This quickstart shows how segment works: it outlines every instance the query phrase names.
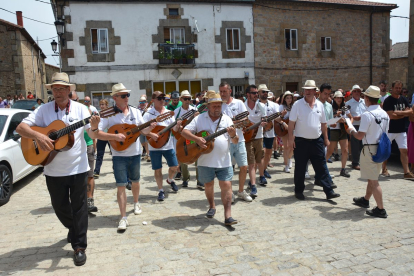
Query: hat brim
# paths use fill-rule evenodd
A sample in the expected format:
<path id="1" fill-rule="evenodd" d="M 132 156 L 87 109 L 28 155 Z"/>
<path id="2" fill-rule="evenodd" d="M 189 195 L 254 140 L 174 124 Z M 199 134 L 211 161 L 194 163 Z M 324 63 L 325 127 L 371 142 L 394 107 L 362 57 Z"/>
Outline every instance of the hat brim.
<path id="1" fill-rule="evenodd" d="M 302 87 L 302 89 L 315 89 L 316 91 L 317 87 Z"/>
<path id="2" fill-rule="evenodd" d="M 154 99 L 158 97 L 162 97 L 162 96 L 166 97 L 166 94 L 162 93 L 157 95 L 156 94 L 152 94 L 152 99 Z"/>
<path id="3" fill-rule="evenodd" d="M 52 90 L 52 85 L 59 85 L 68 86 L 70 87 L 70 91 L 72 91 L 76 90 L 76 85 L 74 84 L 70 84 L 63 82 L 58 81 L 52 84 L 45 84 L 46 88 L 50 90 Z"/>
<path id="4" fill-rule="evenodd" d="M 227 102 L 220 99 L 219 101 L 219 99 L 215 100 L 216 99 L 211 99 L 211 102 L 209 98 L 209 102 L 208 100 L 207 104 L 214 103 L 225 103 Z"/>
<path id="5" fill-rule="evenodd" d="M 114 96 L 119 93 L 128 93 L 132 90 L 121 90 L 113 92 L 112 91 L 111 96 Z"/>
<path id="6" fill-rule="evenodd" d="M 378 99 L 382 96 L 380 94 L 378 95 L 370 95 L 368 91 L 368 93 L 366 92 L 361 93 L 364 94 L 366 96 L 373 98 L 378 98 Z"/>

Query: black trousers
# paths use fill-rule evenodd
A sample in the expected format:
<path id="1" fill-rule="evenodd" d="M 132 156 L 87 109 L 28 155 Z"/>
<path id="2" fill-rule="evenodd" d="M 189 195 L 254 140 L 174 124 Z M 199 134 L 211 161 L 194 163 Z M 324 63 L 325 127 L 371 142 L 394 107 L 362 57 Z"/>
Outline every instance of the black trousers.
<path id="1" fill-rule="evenodd" d="M 46 181 L 50 196 L 52 205 L 58 218 L 63 225 L 68 228 L 71 235 L 71 243 L 74 250 L 81 248 L 86 249 L 87 245 L 88 212 L 87 205 L 87 172 L 79 174 L 59 177 L 46 176 Z"/>
<path id="2" fill-rule="evenodd" d="M 355 165 L 359 165 L 360 157 L 361 152 L 363 147 L 362 140 L 359 140 L 351 136 L 350 143 L 351 141 L 351 147 L 352 161 L 352 165 L 357 166 Z M 357 132 L 359 130 L 359 126 L 354 126 Z"/>
<path id="3" fill-rule="evenodd" d="M 108 141 L 100 140 L 98 138 L 96 146 L 97 148 L 97 155 L 95 165 L 94 173 L 98 174 L 99 176 L 102 164 L 106 146 L 108 144 L 109 148 L 110 146 L 110 145 Z"/>
<path id="4" fill-rule="evenodd" d="M 295 147 L 294 151 L 295 165 L 294 177 L 295 189 L 295 193 L 300 194 L 304 193 L 305 185 L 304 183 L 305 179 L 305 174 L 308 160 L 310 160 L 315 171 L 315 175 L 317 175 L 321 182 L 324 191 L 327 195 L 333 192 L 331 185 L 331 181 L 328 169 L 326 165 L 325 153 L 325 149 L 324 142 L 321 135 L 318 139 L 307 139 L 299 137 L 295 137 Z"/>

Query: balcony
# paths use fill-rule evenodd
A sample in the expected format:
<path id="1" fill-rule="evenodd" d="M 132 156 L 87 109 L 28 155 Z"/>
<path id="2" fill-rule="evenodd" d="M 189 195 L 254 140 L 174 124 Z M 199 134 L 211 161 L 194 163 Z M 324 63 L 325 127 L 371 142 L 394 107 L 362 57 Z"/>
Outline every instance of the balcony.
<path id="1" fill-rule="evenodd" d="M 191 68 L 195 66 L 195 56 L 196 52 L 194 48 L 194 44 L 158 44 L 158 50 L 159 68 Z"/>

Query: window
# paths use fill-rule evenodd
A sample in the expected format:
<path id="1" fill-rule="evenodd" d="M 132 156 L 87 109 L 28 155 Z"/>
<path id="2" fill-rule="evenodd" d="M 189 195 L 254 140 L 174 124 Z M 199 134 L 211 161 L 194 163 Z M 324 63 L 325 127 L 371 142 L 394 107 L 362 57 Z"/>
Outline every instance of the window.
<path id="1" fill-rule="evenodd" d="M 293 50 L 298 50 L 297 35 L 297 29 L 285 29 L 285 33 L 286 49 Z"/>
<path id="2" fill-rule="evenodd" d="M 331 51 L 331 37 L 321 37 L 321 50 L 324 51 Z"/>
<path id="3" fill-rule="evenodd" d="M 13 133 L 24 118 L 25 118 L 31 113 L 21 112 L 23 113 L 18 113 L 12 116 L 7 133 L 5 139 L 5 141 L 10 139 L 14 137 L 14 133 Z"/>
<path id="4" fill-rule="evenodd" d="M 91 29 L 92 47 L 92 53 L 107 53 L 109 52 L 108 45 L 108 29 Z"/>
<path id="5" fill-rule="evenodd" d="M 194 97 L 196 93 L 197 93 L 201 91 L 201 81 L 199 80 L 189 80 L 183 81 L 179 80 L 181 81 L 165 81 L 153 82 L 153 91 L 160 91 L 164 93 L 170 93 L 173 91 L 179 91 L 188 90 Z"/>
<path id="6" fill-rule="evenodd" d="M 185 42 L 185 33 L 184 28 L 170 28 L 170 42 L 173 44 L 184 44 Z"/>
<path id="7" fill-rule="evenodd" d="M 179 13 L 178 8 L 170 8 L 169 11 L 169 15 L 179 15 Z"/>
<path id="8" fill-rule="evenodd" d="M 229 28 L 227 29 L 226 30 L 226 43 L 227 45 L 226 50 L 229 51 L 240 51 L 240 29 L 238 28 Z"/>
<path id="9" fill-rule="evenodd" d="M 105 99 L 109 102 L 108 107 L 110 107 L 114 105 L 115 103 L 111 95 L 111 91 L 107 91 L 103 92 L 92 92 L 92 102 L 91 104 L 98 109 L 99 112 L 100 110 L 99 100 Z"/>
<path id="10" fill-rule="evenodd" d="M 234 98 L 235 93 L 242 92 L 240 93 L 244 94 L 244 86 L 233 86 L 231 87 L 232 89 L 232 95 Z"/>

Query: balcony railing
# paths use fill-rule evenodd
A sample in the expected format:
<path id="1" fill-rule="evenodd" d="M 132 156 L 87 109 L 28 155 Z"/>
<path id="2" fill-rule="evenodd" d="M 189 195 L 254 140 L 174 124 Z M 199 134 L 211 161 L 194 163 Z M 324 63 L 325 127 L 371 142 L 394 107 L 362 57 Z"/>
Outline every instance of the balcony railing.
<path id="1" fill-rule="evenodd" d="M 194 67 L 195 61 L 195 55 L 194 44 L 158 44 L 158 54 L 159 64 L 162 65 L 178 64 L 179 65 L 193 65 Z"/>

